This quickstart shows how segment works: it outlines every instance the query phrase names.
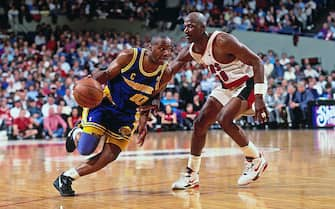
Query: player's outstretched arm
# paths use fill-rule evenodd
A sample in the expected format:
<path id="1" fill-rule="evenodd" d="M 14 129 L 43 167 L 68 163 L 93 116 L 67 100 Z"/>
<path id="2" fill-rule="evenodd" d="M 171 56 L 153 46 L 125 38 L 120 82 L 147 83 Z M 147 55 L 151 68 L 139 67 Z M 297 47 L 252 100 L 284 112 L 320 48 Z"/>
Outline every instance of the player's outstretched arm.
<path id="1" fill-rule="evenodd" d="M 118 75 L 120 74 L 122 68 L 126 67 L 131 61 L 133 57 L 134 52 L 133 49 L 127 49 L 122 51 L 118 54 L 118 55 L 112 62 L 106 70 L 100 71 L 102 70 L 97 70 L 92 73 L 92 77 L 96 80 L 102 84 L 106 84 L 107 81 L 112 79 Z"/>
<path id="2" fill-rule="evenodd" d="M 254 75 L 255 89 L 254 87 L 255 99 L 255 109 L 256 113 L 255 116 L 258 121 L 262 123 L 268 121 L 268 113 L 265 104 L 263 100 L 263 96 L 266 92 L 267 88 L 266 84 L 264 82 L 264 67 L 262 63 L 260 58 L 252 51 L 249 48 L 239 41 L 233 36 L 229 34 L 220 34 L 215 41 L 216 46 L 220 47 L 225 53 L 230 54 L 240 60 L 244 63 L 253 67 Z"/>
<path id="3" fill-rule="evenodd" d="M 164 72 L 164 74 L 161 79 L 160 84 L 159 92 L 161 92 L 165 88 L 168 83 L 173 77 L 176 73 L 178 73 L 187 62 L 192 61 L 193 58 L 191 56 L 189 52 L 189 46 L 188 46 L 186 47 L 185 47 L 180 51 L 175 59 L 170 62 L 167 68 Z"/>

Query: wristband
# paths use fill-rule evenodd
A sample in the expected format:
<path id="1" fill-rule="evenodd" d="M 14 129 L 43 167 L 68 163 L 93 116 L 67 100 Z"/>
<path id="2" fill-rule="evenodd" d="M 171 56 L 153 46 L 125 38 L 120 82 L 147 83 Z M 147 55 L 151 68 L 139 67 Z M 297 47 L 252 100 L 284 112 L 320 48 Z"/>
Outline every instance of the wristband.
<path id="1" fill-rule="evenodd" d="M 255 83 L 254 86 L 254 94 L 257 95 L 255 94 L 260 94 L 265 95 L 267 91 L 267 85 L 264 83 Z"/>

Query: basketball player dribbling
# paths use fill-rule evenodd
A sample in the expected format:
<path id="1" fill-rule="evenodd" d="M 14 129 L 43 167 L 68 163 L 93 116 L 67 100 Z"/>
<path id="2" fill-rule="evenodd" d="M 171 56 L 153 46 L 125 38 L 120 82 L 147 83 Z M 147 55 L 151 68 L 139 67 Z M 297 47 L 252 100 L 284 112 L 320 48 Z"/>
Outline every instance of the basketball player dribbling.
<path id="1" fill-rule="evenodd" d="M 66 151 L 73 152 L 76 148 L 81 155 L 90 155 L 95 151 L 102 136 L 106 137 L 102 150 L 97 154 L 85 162 L 75 168 L 71 168 L 57 177 L 53 184 L 62 196 L 74 196 L 75 192 L 72 188 L 72 182 L 83 176 L 96 172 L 106 166 L 113 161 L 117 159 L 121 151 L 125 150 L 136 128 L 135 121 L 138 121 L 138 130 L 139 134 L 138 143 L 141 146 L 144 142 L 147 131 L 146 123 L 150 109 L 154 106 L 153 102 L 172 76 L 167 68 L 166 60 L 171 56 L 172 42 L 167 36 L 157 36 L 152 38 L 150 49 L 138 48 L 129 49 L 122 51 L 110 65 L 107 70 L 93 72 L 92 77 L 102 84 L 106 84 L 104 92 L 105 96 L 103 100 L 97 107 L 90 109 L 84 109 L 82 120 L 80 127 L 76 127 L 71 130 L 66 140 Z"/>
<path id="2" fill-rule="evenodd" d="M 264 69 L 259 57 L 233 36 L 224 32 L 216 31 L 210 35 L 206 33 L 206 18 L 201 13 L 195 12 L 191 12 L 184 20 L 184 32 L 188 40 L 191 44 L 180 52 L 177 57 L 170 65 L 172 69 L 177 69 L 189 61 L 194 60 L 199 63 L 208 66 L 209 70 L 221 81 L 221 86 L 213 90 L 194 122 L 194 130 L 192 134 L 191 145 L 191 151 L 185 173 L 172 185 L 172 189 L 184 189 L 193 188 L 199 186 L 199 173 L 201 161 L 201 153 L 206 141 L 206 136 L 209 126 L 217 120 L 222 128 L 240 147 L 245 157 L 245 168 L 238 180 L 238 186 L 246 185 L 254 181 L 260 177 L 266 168 L 268 164 L 263 155 L 257 148 L 248 138 L 243 130 L 232 121 L 243 114 L 255 114 L 255 119 L 262 123 L 268 121 L 268 113 L 262 96 L 266 93 L 267 86 L 264 80 Z M 254 112 L 252 107 L 254 103 Z"/>

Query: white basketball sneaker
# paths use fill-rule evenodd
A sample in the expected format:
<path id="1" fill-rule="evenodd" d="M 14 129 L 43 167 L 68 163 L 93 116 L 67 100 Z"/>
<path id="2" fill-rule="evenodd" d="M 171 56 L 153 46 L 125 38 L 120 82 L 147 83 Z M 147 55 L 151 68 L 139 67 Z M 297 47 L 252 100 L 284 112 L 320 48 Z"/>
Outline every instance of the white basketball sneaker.
<path id="1" fill-rule="evenodd" d="M 172 185 L 172 189 L 175 190 L 184 190 L 199 187 L 199 174 L 195 172 L 192 171 L 191 173 L 187 172 L 181 174 L 180 178 L 175 182 Z"/>
<path id="2" fill-rule="evenodd" d="M 267 167 L 268 165 L 268 164 L 263 155 L 264 154 L 260 154 L 260 157 L 252 160 L 251 161 L 245 160 L 245 168 L 243 172 L 238 181 L 238 185 L 240 186 L 244 186 L 252 182 L 257 180 L 263 173 Z"/>

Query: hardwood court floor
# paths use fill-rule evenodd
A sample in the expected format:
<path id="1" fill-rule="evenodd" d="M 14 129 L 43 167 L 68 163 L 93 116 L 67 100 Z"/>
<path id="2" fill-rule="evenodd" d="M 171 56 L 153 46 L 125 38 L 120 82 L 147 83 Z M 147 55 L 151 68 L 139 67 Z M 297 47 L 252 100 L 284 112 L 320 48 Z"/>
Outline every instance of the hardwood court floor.
<path id="1" fill-rule="evenodd" d="M 206 209 L 225 208 L 230 209 L 243 208 L 252 209 L 279 208 L 305 208 L 318 209 L 335 208 L 335 130 L 279 130 L 275 131 L 247 131 L 248 136 L 261 148 L 270 164 L 264 175 L 256 182 L 244 188 L 239 188 L 236 183 L 243 168 L 243 159 L 239 150 L 230 138 L 221 131 L 210 131 L 200 173 L 201 188 L 187 192 L 174 192 L 170 190 L 171 183 L 178 178 L 180 173 L 186 164 L 189 150 L 189 140 L 191 132 L 180 132 L 150 133 L 143 148 L 137 148 L 135 143 L 131 143 L 129 149 L 118 160 L 99 172 L 79 179 L 72 184 L 78 195 L 74 197 L 60 197 L 52 185 L 53 180 L 63 171 L 78 164 L 83 158 L 76 153 L 72 154 L 67 154 L 64 149 L 64 142 L 55 140 L 43 143 L 32 142 L 27 145 L 27 141 L 2 143 L 0 147 L 0 208 L 10 209 L 14 208 L 83 209 L 97 208 L 101 209 L 122 208 L 154 209 L 158 208 L 175 209 L 191 208 L 196 209 Z"/>

